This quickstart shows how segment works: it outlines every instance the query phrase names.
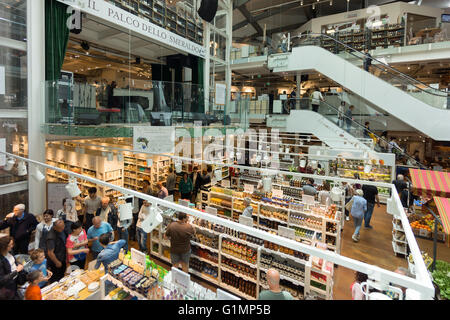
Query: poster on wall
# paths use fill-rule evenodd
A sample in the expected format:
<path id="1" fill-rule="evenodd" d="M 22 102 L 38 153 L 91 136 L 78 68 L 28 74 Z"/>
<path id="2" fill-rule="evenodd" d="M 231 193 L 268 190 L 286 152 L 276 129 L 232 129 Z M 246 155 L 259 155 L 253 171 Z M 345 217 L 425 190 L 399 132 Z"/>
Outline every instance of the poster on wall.
<path id="1" fill-rule="evenodd" d="M 0 66 L 0 95 L 5 95 L 6 91 L 5 89 L 6 77 L 5 68 L 4 66 Z"/>
<path id="2" fill-rule="evenodd" d="M 175 127 L 143 127 L 137 126 L 133 128 L 133 150 L 149 153 L 163 154 L 168 153 L 175 153 Z"/>
<path id="3" fill-rule="evenodd" d="M 52 209 L 55 213 L 60 209 L 62 209 L 62 200 L 67 198 L 71 199 L 71 197 L 65 187 L 66 187 L 67 183 L 47 183 L 47 209 Z"/>
<path id="4" fill-rule="evenodd" d="M 216 83 L 215 94 L 215 104 L 218 105 L 225 105 L 226 93 L 226 85 L 224 84 Z"/>

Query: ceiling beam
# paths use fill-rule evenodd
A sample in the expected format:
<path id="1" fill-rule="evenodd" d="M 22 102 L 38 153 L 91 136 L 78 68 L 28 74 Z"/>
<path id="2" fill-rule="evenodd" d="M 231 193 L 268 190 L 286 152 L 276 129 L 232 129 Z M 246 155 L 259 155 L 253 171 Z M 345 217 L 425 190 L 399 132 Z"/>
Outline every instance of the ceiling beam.
<path id="1" fill-rule="evenodd" d="M 304 21 L 304 22 L 280 27 L 268 30 L 266 31 L 267 36 L 269 36 L 275 33 L 284 32 L 299 28 L 300 27 L 308 21 Z M 259 35 L 256 33 L 246 38 L 235 38 L 234 41 L 240 43 L 245 43 L 250 42 Z"/>
<path id="2" fill-rule="evenodd" d="M 280 14 L 289 10 L 299 7 L 299 3 L 291 3 L 276 9 L 270 9 L 264 12 L 253 17 L 253 20 L 256 22 L 261 20 L 272 16 L 278 14 Z M 240 22 L 233 26 L 233 31 L 235 31 L 241 28 L 246 26 L 248 22 L 245 20 L 241 22 Z"/>
<path id="3" fill-rule="evenodd" d="M 255 21 L 253 16 L 252 15 L 245 6 L 241 6 L 237 8 L 242 14 L 245 18 L 252 26 L 257 32 L 258 35 L 262 35 L 263 34 L 263 30 L 259 24 Z"/>
<path id="4" fill-rule="evenodd" d="M 244 5 L 251 0 L 233 0 L 233 10 L 240 7 Z"/>

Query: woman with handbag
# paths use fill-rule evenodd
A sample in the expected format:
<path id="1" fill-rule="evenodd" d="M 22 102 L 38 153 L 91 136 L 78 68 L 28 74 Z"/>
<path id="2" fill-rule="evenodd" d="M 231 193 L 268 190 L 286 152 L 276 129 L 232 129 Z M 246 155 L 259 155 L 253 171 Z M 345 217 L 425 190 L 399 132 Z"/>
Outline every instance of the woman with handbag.
<path id="1" fill-rule="evenodd" d="M 18 293 L 18 285 L 23 285 L 26 281 L 26 276 L 23 265 L 17 264 L 15 258 L 10 253 L 14 246 L 14 241 L 12 237 L 8 236 L 0 237 L 0 300 L 20 300 Z"/>
<path id="2" fill-rule="evenodd" d="M 352 198 L 354 194 L 354 191 L 351 185 L 346 182 L 343 182 L 344 189 L 345 193 L 345 204 L 347 205 L 350 201 Z M 350 211 L 346 205 L 345 210 L 345 217 L 346 221 L 349 221 L 350 219 L 349 215 Z"/>
<path id="3" fill-rule="evenodd" d="M 352 236 L 353 242 L 358 242 L 360 239 L 360 233 L 359 233 L 365 213 L 367 210 L 367 200 L 363 196 L 364 192 L 360 189 L 355 190 L 355 195 L 346 206 L 347 209 L 351 203 L 351 215 L 352 215 L 355 227 L 355 230 Z"/>

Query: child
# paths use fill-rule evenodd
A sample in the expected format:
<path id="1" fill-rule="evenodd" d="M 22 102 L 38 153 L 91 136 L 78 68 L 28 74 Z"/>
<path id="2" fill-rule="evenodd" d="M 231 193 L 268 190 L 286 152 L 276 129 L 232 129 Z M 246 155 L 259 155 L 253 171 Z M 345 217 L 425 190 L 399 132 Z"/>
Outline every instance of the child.
<path id="1" fill-rule="evenodd" d="M 361 283 L 366 282 L 368 278 L 369 277 L 365 274 L 357 271 L 355 275 L 355 281 L 351 286 L 352 296 L 352 300 L 364 300 L 364 295 L 361 287 Z"/>
<path id="2" fill-rule="evenodd" d="M 47 261 L 45 257 L 44 251 L 41 249 L 36 249 L 31 252 L 31 253 L 30 257 L 33 262 L 33 266 L 32 266 L 30 271 L 32 271 L 36 270 L 41 271 L 43 276 L 40 283 L 39 282 L 39 287 L 42 288 L 46 285 L 48 281 L 51 277 L 53 273 L 49 270 L 47 270 Z"/>
<path id="3" fill-rule="evenodd" d="M 25 300 L 42 300 L 42 296 L 40 286 L 39 288 L 39 284 L 44 278 L 42 272 L 39 270 L 34 270 L 27 275 L 27 280 L 29 281 L 29 285 L 26 290 L 25 293 Z"/>

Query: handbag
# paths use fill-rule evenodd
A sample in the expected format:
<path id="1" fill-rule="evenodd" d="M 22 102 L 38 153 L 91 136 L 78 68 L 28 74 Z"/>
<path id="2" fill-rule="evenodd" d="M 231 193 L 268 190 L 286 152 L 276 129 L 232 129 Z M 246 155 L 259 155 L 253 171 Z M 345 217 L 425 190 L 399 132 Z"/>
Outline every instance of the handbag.
<path id="1" fill-rule="evenodd" d="M 353 198 L 345 205 L 345 209 L 349 211 L 350 213 L 353 204 L 354 198 Z"/>

